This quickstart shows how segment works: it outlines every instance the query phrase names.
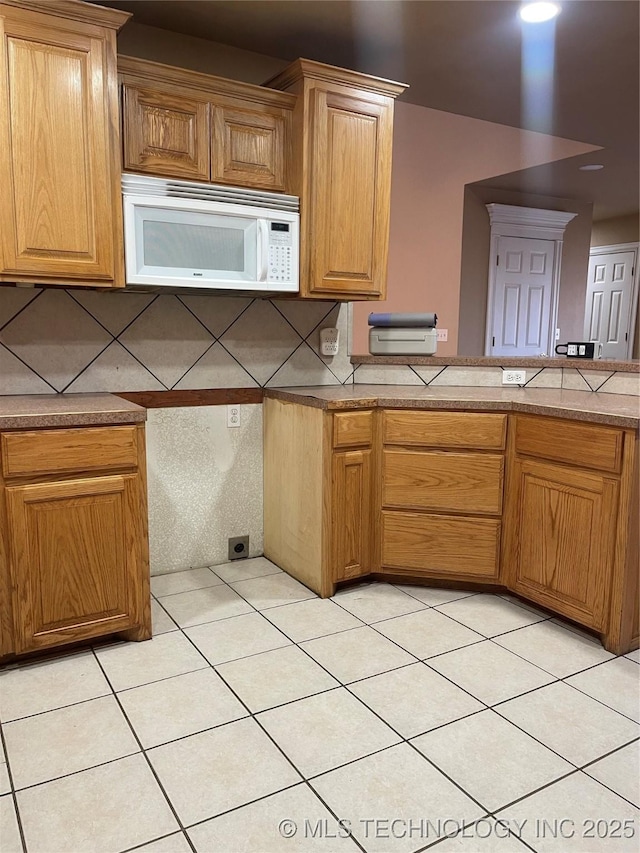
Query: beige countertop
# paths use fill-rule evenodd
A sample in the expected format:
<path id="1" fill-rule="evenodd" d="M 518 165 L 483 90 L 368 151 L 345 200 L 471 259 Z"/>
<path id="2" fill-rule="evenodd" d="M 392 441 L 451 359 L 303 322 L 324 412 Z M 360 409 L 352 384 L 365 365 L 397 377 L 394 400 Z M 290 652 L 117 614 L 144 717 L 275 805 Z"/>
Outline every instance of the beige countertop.
<path id="1" fill-rule="evenodd" d="M 502 367 L 515 369 L 522 368 L 574 368 L 588 370 L 640 373 L 640 361 L 616 361 L 601 359 L 581 359 L 562 357 L 515 357 L 453 356 L 389 356 L 364 354 L 351 356 L 352 364 L 425 365 L 444 367 L 449 366 Z"/>
<path id="2" fill-rule="evenodd" d="M 21 395 L 0 396 L 0 429 L 24 429 L 50 427 L 65 427 L 107 425 L 140 422 L 146 421 L 146 410 L 142 407 L 111 394 L 106 393 L 82 394 Z"/>
<path id="3" fill-rule="evenodd" d="M 521 412 L 550 415 L 569 419 L 638 429 L 640 425 L 640 398 L 630 396 L 556 389 L 509 389 L 490 387 L 420 387 L 396 385 L 364 385 L 300 387 L 273 389 L 265 389 L 265 397 L 278 399 L 330 410 L 338 410 L 373 407 L 464 410 L 475 411 Z"/>

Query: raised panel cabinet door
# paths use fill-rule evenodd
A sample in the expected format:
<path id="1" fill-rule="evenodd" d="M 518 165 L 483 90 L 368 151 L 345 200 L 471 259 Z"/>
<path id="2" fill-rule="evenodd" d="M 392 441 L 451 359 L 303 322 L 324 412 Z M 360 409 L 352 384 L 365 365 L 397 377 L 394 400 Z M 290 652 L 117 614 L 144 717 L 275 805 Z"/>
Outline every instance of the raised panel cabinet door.
<path id="1" fill-rule="evenodd" d="M 338 581 L 357 577 L 370 573 L 372 536 L 371 525 L 372 511 L 371 470 L 372 454 L 370 450 L 335 453 L 333 457 L 332 464 L 332 566 L 333 580 Z"/>
<path id="2" fill-rule="evenodd" d="M 346 294 L 381 297 L 385 295 L 389 228 L 392 130 L 392 99 L 379 96 L 351 96 L 315 87 L 311 94 L 311 154 L 309 162 L 311 192 L 307 202 L 311 207 L 306 221 L 305 236 L 309 244 L 309 266 L 307 288 L 311 293 Z"/>
<path id="3" fill-rule="evenodd" d="M 608 606 L 617 512 L 619 484 L 615 480 L 591 473 L 551 464 L 543 464 L 531 461 L 518 461 L 516 465 L 519 493 L 515 574 L 512 588 L 523 595 L 596 630 L 603 629 Z"/>
<path id="4" fill-rule="evenodd" d="M 90 25 L 0 7 L 0 225 L 2 253 L 0 275 L 5 280 L 27 278 L 101 281 L 106 284 L 120 283 L 119 278 L 122 234 L 119 157 L 117 140 L 117 83 L 115 67 L 115 33 Z"/>
<path id="5" fill-rule="evenodd" d="M 123 88 L 123 121 L 124 165 L 125 169 L 175 177 L 206 181 L 210 179 L 209 140 L 209 105 L 204 102 L 148 88 L 126 85 Z"/>
<path id="6" fill-rule="evenodd" d="M 287 120 L 283 111 L 276 109 L 249 109 L 213 104 L 212 108 L 213 120 L 213 130 L 211 142 L 212 181 L 278 191 L 285 190 L 285 155 Z"/>
<path id="7" fill-rule="evenodd" d="M 6 487 L 7 512 L 10 535 L 10 573 L 14 596 L 14 625 L 16 654 L 129 629 L 140 623 L 144 532 L 141 508 L 139 474 Z"/>

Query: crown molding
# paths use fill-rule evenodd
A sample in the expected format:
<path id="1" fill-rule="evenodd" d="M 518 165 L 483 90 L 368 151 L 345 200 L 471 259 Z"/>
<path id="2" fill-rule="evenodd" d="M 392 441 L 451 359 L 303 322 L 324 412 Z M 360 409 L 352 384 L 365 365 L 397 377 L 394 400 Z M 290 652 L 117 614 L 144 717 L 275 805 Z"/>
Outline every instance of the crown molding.
<path id="1" fill-rule="evenodd" d="M 568 212 L 491 203 L 485 205 L 489 214 L 492 231 L 506 233 L 505 228 L 514 227 L 518 228 L 516 234 L 522 234 L 522 229 L 540 229 L 548 233 L 551 238 L 561 239 L 568 223 L 575 218 L 578 214 L 574 212 Z"/>

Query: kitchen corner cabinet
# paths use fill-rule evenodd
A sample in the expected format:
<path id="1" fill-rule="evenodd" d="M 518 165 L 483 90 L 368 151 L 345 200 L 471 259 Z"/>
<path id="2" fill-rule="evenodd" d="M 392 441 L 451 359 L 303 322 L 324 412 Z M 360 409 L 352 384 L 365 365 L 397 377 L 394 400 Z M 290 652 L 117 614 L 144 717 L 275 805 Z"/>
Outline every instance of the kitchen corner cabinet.
<path id="1" fill-rule="evenodd" d="M 333 594 L 337 582 L 368 575 L 373 567 L 374 534 L 372 529 L 374 492 L 373 453 L 373 414 L 370 410 L 332 414 L 319 409 L 268 398 L 264 400 L 264 550 L 266 556 L 323 597 Z"/>
<path id="2" fill-rule="evenodd" d="M 147 526 L 144 425 L 119 426 L 9 431 L 0 434 L 1 475 L 0 480 L 0 584 L 4 594 L 0 596 L 1 612 L 0 657 L 27 653 L 116 633 L 137 641 L 151 637 Z"/>
<path id="3" fill-rule="evenodd" d="M 292 113 L 295 97 L 262 87 L 123 56 L 117 59 L 122 91 L 123 141 L 124 168 L 129 171 L 200 181 L 243 186 L 272 191 L 289 191 L 286 166 L 290 159 Z"/>
<path id="4" fill-rule="evenodd" d="M 265 85 L 298 95 L 294 113 L 294 143 L 293 192 L 301 197 L 301 296 L 324 299 L 385 299 L 389 231 L 394 99 L 405 90 L 404 85 L 300 58 Z"/>
<path id="5" fill-rule="evenodd" d="M 115 33 L 130 14 L 70 0 L 52 0 L 48 3 L 6 0 L 0 3 L 0 182 L 0 281 L 103 286 L 123 285 L 122 228 Z"/>
<path id="6" fill-rule="evenodd" d="M 472 589 L 505 589 L 598 633 L 607 649 L 619 655 L 639 646 L 638 608 L 640 485 L 637 431 L 538 415 L 377 408 L 334 412 L 268 397 L 264 401 L 265 459 L 265 555 L 322 596 L 331 595 L 339 583 L 366 576 Z"/>
<path id="7" fill-rule="evenodd" d="M 514 592 L 600 633 L 607 649 L 619 653 L 638 646 L 638 437 L 634 432 L 596 424 L 577 423 L 553 418 L 514 415 L 512 422 L 507 511 L 505 515 L 504 582 Z"/>

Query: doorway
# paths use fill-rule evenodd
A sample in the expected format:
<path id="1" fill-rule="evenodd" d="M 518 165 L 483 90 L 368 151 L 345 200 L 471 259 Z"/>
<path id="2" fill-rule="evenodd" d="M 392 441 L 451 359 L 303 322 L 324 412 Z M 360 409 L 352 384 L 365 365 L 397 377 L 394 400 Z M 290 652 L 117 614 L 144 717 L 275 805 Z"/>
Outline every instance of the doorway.
<path id="1" fill-rule="evenodd" d="M 487 204 L 491 225 L 491 245 L 489 269 L 485 348 L 485 356 L 551 356 L 555 342 L 560 266 L 564 232 L 567 225 L 577 214 L 560 211 L 495 204 Z"/>
<path id="2" fill-rule="evenodd" d="M 584 340 L 603 343 L 602 359 L 627 360 L 631 358 L 638 298 L 638 280 L 637 269 L 638 243 L 593 248 L 590 253 L 584 319 Z"/>

